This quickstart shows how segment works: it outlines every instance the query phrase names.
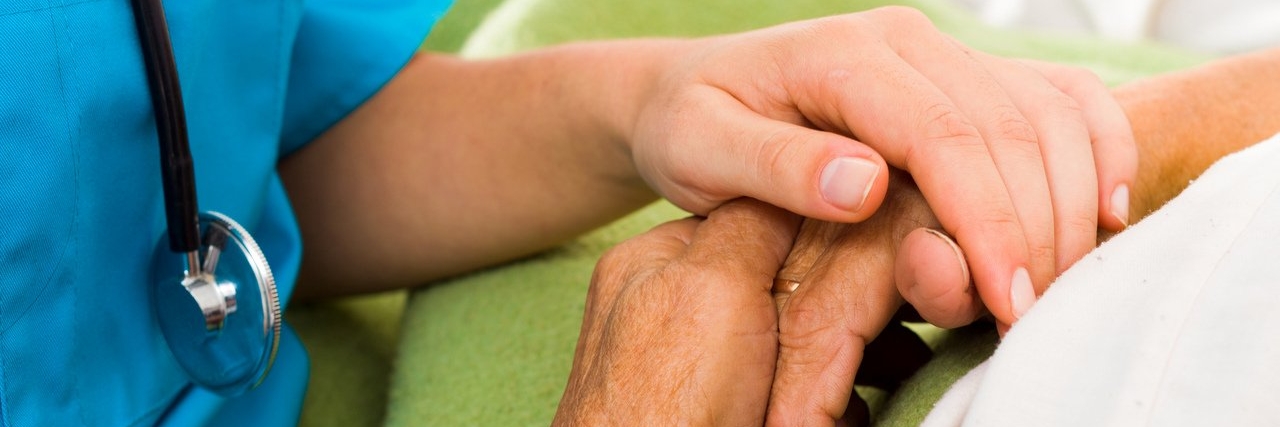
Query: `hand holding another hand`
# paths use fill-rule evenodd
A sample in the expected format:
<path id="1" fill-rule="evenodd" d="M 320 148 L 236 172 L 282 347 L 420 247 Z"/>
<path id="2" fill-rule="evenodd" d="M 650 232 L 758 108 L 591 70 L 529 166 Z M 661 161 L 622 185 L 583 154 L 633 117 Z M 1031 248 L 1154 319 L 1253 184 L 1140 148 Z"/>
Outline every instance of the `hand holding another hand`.
<path id="1" fill-rule="evenodd" d="M 557 416 L 557 424 L 598 425 L 607 421 L 634 424 L 761 425 L 767 415 L 770 421 L 786 425 L 843 419 L 864 349 L 890 321 L 903 302 L 900 289 L 918 304 L 927 320 L 965 324 L 982 314 L 980 302 L 970 288 L 963 258 L 948 238 L 926 228 L 938 226 L 919 192 L 903 174 L 894 174 L 882 210 L 862 224 L 841 224 L 808 219 L 801 227 L 799 217 L 750 199 L 734 201 L 713 211 L 707 219 L 690 218 L 669 223 L 611 249 L 599 262 L 592 283 L 571 377 Z M 930 266 L 918 277 L 911 267 L 920 262 Z"/>
<path id="2" fill-rule="evenodd" d="M 1123 111 L 1095 76 L 1055 65 L 997 58 L 968 49 L 935 29 L 918 11 L 888 7 L 862 13 L 795 23 L 743 34 L 695 41 L 655 85 L 632 125 L 631 150 L 637 168 L 650 185 L 679 206 L 709 217 L 669 223 L 608 253 L 596 270 L 572 375 L 556 421 L 603 422 L 602 416 L 643 424 L 701 423 L 741 425 L 856 422 L 849 410 L 855 376 L 868 344 L 887 326 L 903 302 L 910 302 L 925 319 L 941 326 L 960 326 L 990 311 L 1001 328 L 1011 326 L 1055 276 L 1094 247 L 1098 227 L 1120 230 L 1128 219 L 1128 191 L 1136 173 L 1136 147 Z M 746 195 L 809 217 L 789 257 L 797 219 L 756 202 L 731 200 Z"/>
<path id="3" fill-rule="evenodd" d="M 765 420 L 782 425 L 863 421 L 867 413 L 846 406 L 855 398 L 852 387 L 867 345 L 887 326 L 905 299 L 917 304 L 925 319 L 956 325 L 968 323 L 985 312 L 969 285 L 965 262 L 951 240 L 929 228 L 938 225 L 920 194 L 903 174 L 893 174 L 886 203 L 876 215 L 859 225 L 808 220 L 800 227 L 798 217 L 754 200 L 736 200 L 712 212 L 706 220 L 691 218 L 668 223 L 610 250 L 599 263 L 591 287 L 571 377 L 557 416 L 557 424 L 728 425 L 761 425 Z M 919 263 L 930 266 L 917 275 L 912 268 Z"/>
<path id="4" fill-rule="evenodd" d="M 654 87 L 632 126 L 631 149 L 638 169 L 651 186 L 678 205 L 701 215 L 738 196 L 753 197 L 815 219 L 846 223 L 867 220 L 884 201 L 890 166 L 909 171 L 945 229 L 968 255 L 970 271 L 984 303 L 1002 325 L 1012 324 L 1057 274 L 1094 247 L 1097 227 L 1118 230 L 1127 221 L 1128 193 L 1137 170 L 1136 151 L 1125 116 L 1100 81 L 1090 73 L 1071 68 L 998 58 L 969 49 L 934 28 L 927 18 L 912 9 L 893 7 L 773 27 L 753 32 L 696 41 Z"/>

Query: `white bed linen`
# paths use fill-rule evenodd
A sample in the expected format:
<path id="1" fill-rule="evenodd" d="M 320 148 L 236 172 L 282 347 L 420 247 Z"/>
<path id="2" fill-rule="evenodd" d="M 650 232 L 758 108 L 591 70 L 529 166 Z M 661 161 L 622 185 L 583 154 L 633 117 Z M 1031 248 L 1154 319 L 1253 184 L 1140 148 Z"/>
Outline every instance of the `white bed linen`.
<path id="1" fill-rule="evenodd" d="M 951 388 L 926 420 L 925 426 L 1276 426 L 1280 425 L 1280 140 L 1280 135 L 1221 160 L 1171 203 L 1106 243 L 1068 270 L 1012 329 L 991 358 Z"/>
<path id="2" fill-rule="evenodd" d="M 1280 45 L 1280 1 L 1272 0 L 955 0 L 973 10 L 985 21 L 995 25 L 1046 29 L 1075 33 L 1088 33 L 1125 41 L 1154 40 L 1213 54 L 1239 53 Z"/>

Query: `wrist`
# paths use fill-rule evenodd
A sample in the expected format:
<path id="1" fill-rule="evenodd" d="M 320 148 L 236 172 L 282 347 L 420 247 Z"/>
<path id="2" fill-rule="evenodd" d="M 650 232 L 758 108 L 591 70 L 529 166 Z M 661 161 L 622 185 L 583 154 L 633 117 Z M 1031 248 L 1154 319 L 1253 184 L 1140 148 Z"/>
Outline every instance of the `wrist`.
<path id="1" fill-rule="evenodd" d="M 1130 217 L 1137 220 L 1153 211 L 1175 196 L 1218 159 L 1255 143 L 1280 131 L 1280 87 L 1280 81 L 1274 78 L 1280 71 L 1280 48 L 1268 51 L 1228 58 L 1191 69 L 1159 76 L 1118 87 L 1114 92 L 1130 121 L 1139 151 L 1139 173 L 1134 186 Z"/>
<path id="2" fill-rule="evenodd" d="M 591 141 L 601 141 L 610 155 L 620 157 L 628 167 L 623 170 L 614 169 L 612 178 L 647 188 L 636 167 L 633 155 L 633 142 L 644 110 L 656 102 L 663 84 L 678 61 L 695 48 L 699 40 L 681 39 L 638 39 L 630 40 L 575 43 L 550 49 L 575 64 L 565 67 L 576 71 L 577 78 L 569 78 L 562 91 L 570 94 L 566 114 L 582 114 L 584 134 L 579 136 Z"/>

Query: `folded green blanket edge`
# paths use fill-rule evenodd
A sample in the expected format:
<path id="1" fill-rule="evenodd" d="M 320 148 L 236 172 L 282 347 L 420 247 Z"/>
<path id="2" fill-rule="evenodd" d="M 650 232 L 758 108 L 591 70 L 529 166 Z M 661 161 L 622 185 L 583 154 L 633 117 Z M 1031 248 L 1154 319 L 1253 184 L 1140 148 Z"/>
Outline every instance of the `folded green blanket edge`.
<path id="1" fill-rule="evenodd" d="M 406 425 L 544 425 L 550 422 L 568 374 L 590 274 L 598 257 L 607 248 L 664 221 L 687 215 L 662 201 L 545 254 L 426 287 L 410 294 L 393 293 L 291 308 L 288 315 L 313 357 L 312 379 L 302 425 L 380 425 Z M 1208 57 L 1155 45 L 1130 45 L 1082 37 L 993 29 L 941 1 L 728 0 L 507 0 L 475 30 L 463 50 L 468 57 L 490 57 L 573 40 L 644 36 L 690 36 L 746 30 L 781 22 L 860 10 L 895 3 L 920 8 L 944 31 L 979 49 L 999 55 L 1050 60 L 1090 67 L 1111 84 L 1200 62 Z M 880 406 L 876 425 L 917 425 L 946 386 L 988 355 L 996 342 L 988 329 L 972 328 L 938 336 L 936 359 Z M 459 45 L 458 36 L 496 1 L 460 2 L 427 42 L 449 48 Z"/>

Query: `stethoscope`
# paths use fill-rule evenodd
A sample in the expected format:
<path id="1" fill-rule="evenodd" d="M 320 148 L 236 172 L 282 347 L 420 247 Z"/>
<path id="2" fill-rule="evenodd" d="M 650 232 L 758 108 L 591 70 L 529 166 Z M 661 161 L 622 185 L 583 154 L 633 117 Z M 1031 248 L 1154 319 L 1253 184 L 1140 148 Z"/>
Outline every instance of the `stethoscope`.
<path id="1" fill-rule="evenodd" d="M 260 384 L 272 366 L 279 345 L 281 322 L 280 304 L 273 276 L 264 254 L 246 229 L 225 215 L 210 211 L 198 213 L 193 162 L 187 137 L 185 116 L 175 61 L 161 0 L 131 0 L 141 43 L 159 139 L 162 182 L 168 231 L 168 247 L 161 242 L 155 251 L 150 296 L 156 320 L 175 359 L 193 383 L 225 396 L 238 395 Z"/>

